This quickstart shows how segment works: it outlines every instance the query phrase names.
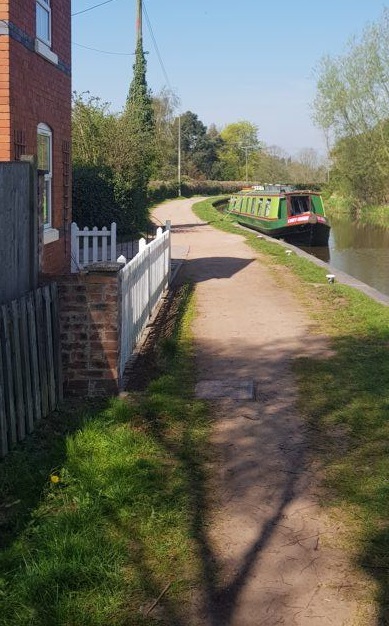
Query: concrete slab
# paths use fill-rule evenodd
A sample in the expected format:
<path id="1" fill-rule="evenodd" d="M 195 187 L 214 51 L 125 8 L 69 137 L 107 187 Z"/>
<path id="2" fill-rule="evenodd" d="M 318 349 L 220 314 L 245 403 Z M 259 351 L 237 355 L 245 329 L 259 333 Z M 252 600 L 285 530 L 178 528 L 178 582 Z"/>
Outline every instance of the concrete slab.
<path id="1" fill-rule="evenodd" d="M 204 380 L 198 382 L 195 388 L 195 394 L 197 398 L 204 399 L 209 399 L 226 398 L 245 401 L 250 400 L 254 400 L 255 396 L 254 391 L 254 382 L 252 379 L 240 380 L 227 380 Z"/>

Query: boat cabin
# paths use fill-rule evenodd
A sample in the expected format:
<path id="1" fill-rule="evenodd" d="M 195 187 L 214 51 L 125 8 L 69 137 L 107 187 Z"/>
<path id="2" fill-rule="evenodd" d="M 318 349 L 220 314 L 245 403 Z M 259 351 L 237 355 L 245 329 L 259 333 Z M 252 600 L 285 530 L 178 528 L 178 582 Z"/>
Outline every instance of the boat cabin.
<path id="1" fill-rule="evenodd" d="M 301 191 L 274 192 L 267 190 L 265 191 L 244 191 L 239 194 L 232 197 L 229 204 L 229 211 L 249 215 L 270 219 L 283 219 L 308 213 L 314 213 L 318 215 L 324 215 L 324 211 L 321 196 L 313 192 Z"/>

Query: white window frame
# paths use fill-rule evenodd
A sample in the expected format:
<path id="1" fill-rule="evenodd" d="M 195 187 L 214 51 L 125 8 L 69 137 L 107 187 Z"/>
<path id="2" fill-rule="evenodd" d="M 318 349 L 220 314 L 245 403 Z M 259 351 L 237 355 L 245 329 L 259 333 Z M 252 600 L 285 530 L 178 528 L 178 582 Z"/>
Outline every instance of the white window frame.
<path id="1" fill-rule="evenodd" d="M 39 135 L 49 139 L 48 145 L 49 145 L 49 157 L 48 161 L 49 168 L 44 175 L 44 180 L 46 199 L 47 221 L 43 223 L 44 233 L 44 244 L 49 243 L 59 238 L 59 230 L 52 228 L 52 172 L 53 166 L 52 162 L 53 148 L 53 137 L 51 128 L 46 123 L 39 123 L 37 129 L 37 135 Z"/>
<path id="2" fill-rule="evenodd" d="M 51 13 L 50 0 L 36 0 L 36 36 L 38 40 L 39 40 L 51 48 Z M 38 7 L 47 14 L 48 26 L 48 31 L 47 35 L 39 32 L 38 25 Z"/>

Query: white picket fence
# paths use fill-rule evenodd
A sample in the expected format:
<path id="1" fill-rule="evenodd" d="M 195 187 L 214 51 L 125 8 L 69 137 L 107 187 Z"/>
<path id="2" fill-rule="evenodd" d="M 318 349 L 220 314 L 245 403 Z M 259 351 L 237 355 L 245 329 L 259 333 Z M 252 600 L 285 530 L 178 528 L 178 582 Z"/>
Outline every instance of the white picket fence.
<path id="1" fill-rule="evenodd" d="M 91 263 L 99 262 L 116 261 L 117 252 L 116 247 L 116 222 L 111 223 L 110 231 L 105 226 L 100 230 L 96 227 L 90 229 L 86 227 L 80 230 L 74 221 L 71 225 L 71 272 L 75 273 L 87 265 Z"/>
<path id="2" fill-rule="evenodd" d="M 155 308 L 169 284 L 170 278 L 171 250 L 171 240 L 170 223 L 167 221 L 165 233 L 161 228 L 157 228 L 157 237 L 147 245 L 144 239 L 139 240 L 139 253 L 124 266 L 121 272 L 122 312 L 121 319 L 121 344 L 119 362 L 119 376 L 123 376 L 125 366 L 139 340 L 148 321 Z"/>

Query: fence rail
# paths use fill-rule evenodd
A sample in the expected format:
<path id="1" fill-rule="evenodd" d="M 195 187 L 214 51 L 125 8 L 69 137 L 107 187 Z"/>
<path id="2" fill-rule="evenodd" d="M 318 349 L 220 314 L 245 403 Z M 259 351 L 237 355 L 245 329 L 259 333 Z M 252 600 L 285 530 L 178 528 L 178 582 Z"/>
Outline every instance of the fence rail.
<path id="1" fill-rule="evenodd" d="M 55 409 L 62 396 L 62 373 L 59 343 L 58 304 L 57 286 L 53 283 L 0 307 L 0 457 L 4 457 L 15 444 L 23 439 L 34 430 L 35 423 Z"/>
<path id="2" fill-rule="evenodd" d="M 73 274 L 90 263 L 110 261 L 116 261 L 116 222 L 111 223 L 110 231 L 104 226 L 100 231 L 96 226 L 92 229 L 85 227 L 81 231 L 74 221 L 71 225 L 71 270 Z"/>
<path id="3" fill-rule="evenodd" d="M 141 238 L 139 252 L 121 271 L 122 314 L 121 319 L 121 339 L 119 363 L 119 377 L 123 376 L 125 366 L 141 336 L 149 318 L 169 284 L 170 270 L 170 228 L 168 223 L 165 233 L 158 227 L 156 238 L 147 245 L 145 240 Z"/>

